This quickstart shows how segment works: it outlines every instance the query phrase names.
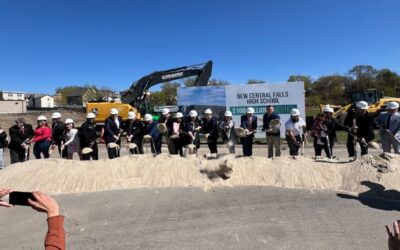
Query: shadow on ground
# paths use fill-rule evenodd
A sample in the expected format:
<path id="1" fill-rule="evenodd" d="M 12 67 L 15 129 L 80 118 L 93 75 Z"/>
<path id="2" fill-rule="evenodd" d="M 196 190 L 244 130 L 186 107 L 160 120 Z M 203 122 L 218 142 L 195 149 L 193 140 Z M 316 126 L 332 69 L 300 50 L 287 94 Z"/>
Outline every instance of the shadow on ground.
<path id="1" fill-rule="evenodd" d="M 360 202 L 364 205 L 377 209 L 390 211 L 394 210 L 396 211 L 400 211 L 400 192 L 396 190 L 386 190 L 384 186 L 380 184 L 369 181 L 362 181 L 361 184 L 368 187 L 369 189 L 368 191 L 361 193 L 357 196 L 342 193 L 338 193 L 337 196 L 341 198 L 358 200 Z"/>

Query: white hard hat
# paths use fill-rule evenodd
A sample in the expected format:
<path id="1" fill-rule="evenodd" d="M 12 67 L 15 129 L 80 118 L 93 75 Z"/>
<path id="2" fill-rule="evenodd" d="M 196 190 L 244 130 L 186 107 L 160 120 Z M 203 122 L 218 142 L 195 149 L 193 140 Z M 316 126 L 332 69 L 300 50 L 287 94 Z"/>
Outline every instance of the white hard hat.
<path id="1" fill-rule="evenodd" d="M 198 111 L 192 110 L 189 112 L 189 116 L 192 117 L 197 117 L 198 113 L 196 112 Z"/>
<path id="2" fill-rule="evenodd" d="M 293 116 L 299 116 L 300 115 L 300 111 L 298 109 L 294 108 L 293 108 L 290 113 L 292 117 Z"/>
<path id="3" fill-rule="evenodd" d="M 325 107 L 324 105 L 323 112 L 333 113 L 334 112 L 333 108 L 332 108 L 328 105 L 326 105 Z"/>
<path id="4" fill-rule="evenodd" d="M 95 118 L 95 114 L 91 112 L 87 114 L 87 119 L 91 119 Z"/>
<path id="5" fill-rule="evenodd" d="M 249 114 L 253 114 L 255 112 L 254 108 L 250 107 L 248 107 L 246 113 Z"/>
<path id="6" fill-rule="evenodd" d="M 205 110 L 204 113 L 205 114 L 210 114 L 211 116 L 212 113 L 211 108 L 210 110 L 209 108 Z"/>
<path id="7" fill-rule="evenodd" d="M 132 111 L 131 111 L 129 112 L 128 113 L 128 119 L 135 119 L 136 118 L 136 114 Z"/>
<path id="8" fill-rule="evenodd" d="M 65 120 L 65 124 L 71 124 L 75 122 L 70 118 L 69 118 Z"/>
<path id="9" fill-rule="evenodd" d="M 232 112 L 228 110 L 226 112 L 225 110 L 224 116 L 232 117 Z"/>
<path id="10" fill-rule="evenodd" d="M 181 112 L 177 112 L 175 115 L 175 118 L 183 118 L 183 114 Z"/>
<path id="11" fill-rule="evenodd" d="M 387 109 L 395 109 L 399 108 L 399 104 L 396 102 L 389 102 L 387 106 Z"/>
<path id="12" fill-rule="evenodd" d="M 368 108 L 368 103 L 364 101 L 360 101 L 356 103 L 356 107 L 363 110 L 367 110 Z"/>
<path id="13" fill-rule="evenodd" d="M 38 115 L 37 121 L 47 121 L 47 118 L 45 116 L 41 115 L 39 117 Z"/>
<path id="14" fill-rule="evenodd" d="M 145 114 L 144 119 L 144 121 L 148 121 L 153 120 L 153 116 L 150 114 Z"/>
<path id="15" fill-rule="evenodd" d="M 162 111 L 162 115 L 168 114 L 170 111 L 168 108 L 164 108 Z"/>
<path id="16" fill-rule="evenodd" d="M 110 114 L 113 115 L 118 115 L 119 112 L 118 111 L 116 108 L 112 108 L 110 111 Z"/>
<path id="17" fill-rule="evenodd" d="M 55 112 L 53 113 L 51 118 L 54 119 L 56 119 L 61 118 L 61 114 L 59 112 Z"/>

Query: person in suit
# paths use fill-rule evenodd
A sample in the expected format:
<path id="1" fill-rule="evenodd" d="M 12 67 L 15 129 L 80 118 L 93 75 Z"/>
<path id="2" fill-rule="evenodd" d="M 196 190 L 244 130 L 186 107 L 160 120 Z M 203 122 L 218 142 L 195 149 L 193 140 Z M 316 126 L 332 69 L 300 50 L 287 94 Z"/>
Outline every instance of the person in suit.
<path id="1" fill-rule="evenodd" d="M 162 135 L 157 128 L 157 122 L 153 121 L 153 118 L 151 114 L 145 114 L 144 119 L 144 135 L 150 135 L 151 137 L 151 149 L 152 153 L 157 154 L 161 154 L 162 140 Z"/>
<path id="2" fill-rule="evenodd" d="M 222 138 L 223 142 L 227 145 L 228 150 L 230 154 L 235 154 L 235 145 L 237 142 L 237 137 L 235 131 L 235 124 L 233 120 L 232 119 L 232 112 L 228 110 L 224 112 L 224 120 L 220 122 L 219 127 L 222 132 Z"/>
<path id="3" fill-rule="evenodd" d="M 113 159 L 120 156 L 119 153 L 119 148 L 117 147 L 111 147 L 110 143 L 115 143 L 120 147 L 121 144 L 120 135 L 123 131 L 122 126 L 122 119 L 118 114 L 118 110 L 114 108 L 113 107 L 110 111 L 110 115 L 106 120 L 105 122 L 104 135 L 105 142 L 107 146 L 108 155 L 109 159 Z"/>
<path id="4" fill-rule="evenodd" d="M 83 123 L 80 130 L 80 145 L 82 149 L 87 147 L 92 149 L 93 151 L 90 153 L 82 154 L 82 160 L 90 160 L 91 157 L 94 160 L 98 160 L 98 148 L 97 141 L 96 141 L 98 137 L 96 131 L 96 125 L 94 121 L 95 119 L 95 114 L 90 112 L 87 116 L 86 122 Z"/>
<path id="5" fill-rule="evenodd" d="M 270 125 L 270 122 L 274 120 L 280 120 L 280 115 L 274 112 L 274 108 L 271 104 L 266 107 L 266 112 L 263 117 L 263 129 L 266 133 L 266 137 L 268 148 L 268 158 L 270 158 L 274 157 L 274 148 L 275 150 L 275 156 L 278 157 L 281 155 L 280 146 L 280 131 L 279 127 L 274 127 Z"/>
<path id="6" fill-rule="evenodd" d="M 136 119 L 136 114 L 132 111 L 128 113 L 128 121 L 125 123 L 124 128 L 127 134 L 127 139 L 128 143 L 134 143 L 136 144 L 136 148 L 132 149 L 129 150 L 131 154 L 144 154 L 143 147 L 144 124 L 141 121 Z"/>
<path id="7" fill-rule="evenodd" d="M 206 109 L 204 112 L 202 124 L 202 131 L 205 136 L 206 137 L 208 146 L 211 154 L 216 154 L 218 153 L 217 144 L 218 137 L 219 137 L 217 128 L 217 124 L 215 120 L 212 116 L 212 112 L 211 109 Z"/>
<path id="8" fill-rule="evenodd" d="M 243 148 L 243 156 L 247 157 L 248 156 L 252 156 L 252 148 L 253 144 L 254 134 L 257 128 L 257 116 L 254 115 L 254 108 L 250 107 L 248 109 L 247 107 L 246 115 L 241 116 L 241 127 L 245 129 L 247 134 L 246 136 L 241 138 L 241 140 Z"/>
<path id="9" fill-rule="evenodd" d="M 58 148 L 59 155 L 63 158 L 66 159 L 68 155 L 67 154 L 67 149 L 61 150 L 61 145 L 64 140 L 63 136 L 64 136 L 65 123 L 61 121 L 61 114 L 58 112 L 54 112 L 52 115 L 52 136 L 51 145 L 52 149 Z"/>
<path id="10" fill-rule="evenodd" d="M 400 154 L 400 113 L 398 112 L 399 104 L 396 102 L 389 102 L 387 106 L 387 112 L 382 112 L 376 119 L 376 123 L 380 128 L 379 132 L 381 139 L 383 152 L 391 152 L 391 146 L 396 154 Z"/>
<path id="11" fill-rule="evenodd" d="M 189 113 L 189 117 L 185 123 L 185 130 L 191 138 L 189 142 L 189 144 L 194 144 L 196 147 L 197 150 L 200 146 L 200 139 L 199 132 L 201 129 L 201 122 L 199 118 L 198 119 L 198 115 L 197 111 L 193 110 L 192 109 Z"/>
<path id="12" fill-rule="evenodd" d="M 167 129 L 165 133 L 164 134 L 165 138 L 168 148 L 169 154 L 174 154 L 175 151 L 174 147 L 174 143 L 171 142 L 170 139 L 171 134 L 168 133 L 171 131 L 174 121 L 174 117 L 171 114 L 170 110 L 168 108 L 164 108 L 162 111 L 162 116 L 159 118 L 158 123 L 163 123 L 165 124 Z"/>
<path id="13" fill-rule="evenodd" d="M 15 120 L 15 125 L 9 128 L 9 135 L 11 139 L 8 147 L 10 150 L 10 154 L 11 164 L 22 162 L 29 159 L 30 150 L 30 146 L 29 141 L 33 138 L 34 134 L 33 128 L 31 124 L 25 123 L 25 118 L 19 118 Z"/>

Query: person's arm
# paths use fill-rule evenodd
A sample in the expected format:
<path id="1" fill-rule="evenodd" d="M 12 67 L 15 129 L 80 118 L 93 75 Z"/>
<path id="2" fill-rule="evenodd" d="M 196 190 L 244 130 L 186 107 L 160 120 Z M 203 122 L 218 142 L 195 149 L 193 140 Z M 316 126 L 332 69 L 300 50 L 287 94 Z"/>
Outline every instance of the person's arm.
<path id="1" fill-rule="evenodd" d="M 59 206 L 57 202 L 51 197 L 41 192 L 33 192 L 33 195 L 36 201 L 29 199 L 28 202 L 32 208 L 38 211 L 47 213 L 48 219 L 47 218 L 48 224 L 48 231 L 46 235 L 45 242 L 45 250 L 65 250 L 65 232 L 63 227 L 64 217 L 59 215 Z"/>
<path id="2" fill-rule="evenodd" d="M 77 134 L 78 130 L 76 129 L 71 129 L 71 138 L 63 144 L 65 145 L 63 146 L 67 146 L 74 141 L 74 139 Z"/>
<path id="3" fill-rule="evenodd" d="M 23 146 L 22 145 L 25 141 L 18 136 L 19 132 L 19 131 L 13 128 L 11 128 L 9 129 L 9 133 L 11 140 L 11 141 L 15 142 L 15 144 L 19 145 Z"/>
<path id="4" fill-rule="evenodd" d="M 32 142 L 36 142 L 38 141 L 51 139 L 52 133 L 52 132 L 51 128 L 45 126 L 41 128 L 39 128 L 39 130 L 41 133 L 33 138 L 32 141 Z"/>
<path id="5" fill-rule="evenodd" d="M 11 189 L 7 189 L 1 188 L 0 191 L 0 206 L 7 207 L 13 207 L 13 205 L 12 205 L 7 202 L 3 201 L 1 198 L 7 195 L 13 191 Z"/>

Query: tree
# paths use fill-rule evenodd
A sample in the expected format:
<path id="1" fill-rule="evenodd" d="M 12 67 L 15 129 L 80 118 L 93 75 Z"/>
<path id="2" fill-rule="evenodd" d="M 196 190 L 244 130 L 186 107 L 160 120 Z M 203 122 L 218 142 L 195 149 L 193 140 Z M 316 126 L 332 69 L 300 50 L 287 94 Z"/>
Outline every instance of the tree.
<path id="1" fill-rule="evenodd" d="M 351 89 L 356 89 L 356 90 L 368 88 L 374 88 L 375 86 L 375 79 L 378 72 L 375 68 L 369 65 L 357 65 L 352 68 L 352 69 L 348 71 L 348 73 L 354 80 L 353 84 L 351 85 Z"/>
<path id="2" fill-rule="evenodd" d="M 197 77 L 188 77 L 190 78 L 186 78 L 182 80 L 182 85 L 186 87 L 190 87 L 194 86 L 194 85 L 196 78 Z"/>
<path id="3" fill-rule="evenodd" d="M 247 84 L 257 84 L 266 83 L 264 80 L 250 79 L 248 81 L 247 79 Z"/>
<path id="4" fill-rule="evenodd" d="M 382 69 L 377 72 L 376 79 L 376 88 L 380 91 L 384 92 L 385 96 L 397 96 L 397 91 L 400 87 L 400 76 L 396 73 L 388 69 Z"/>
<path id="5" fill-rule="evenodd" d="M 212 79 L 208 81 L 208 85 L 212 86 L 216 86 L 229 85 L 230 83 L 230 82 L 226 80 L 222 80 L 213 78 L 214 79 Z"/>
<path id="6" fill-rule="evenodd" d="M 311 94 L 312 90 L 312 81 L 311 76 L 301 75 L 291 75 L 287 81 L 290 82 L 295 82 L 302 81 L 304 82 L 305 96 L 307 97 Z"/>
<path id="7" fill-rule="evenodd" d="M 171 82 L 166 82 L 162 84 L 161 88 L 161 92 L 164 94 L 165 98 L 165 105 L 176 105 L 177 89 L 180 85 L 179 83 Z"/>
<path id="8" fill-rule="evenodd" d="M 313 84 L 313 90 L 312 95 L 320 96 L 322 101 L 326 103 L 331 103 L 335 104 L 346 103 L 346 87 L 352 80 L 351 78 L 347 77 L 337 74 L 334 75 L 324 76 L 317 79 Z"/>

